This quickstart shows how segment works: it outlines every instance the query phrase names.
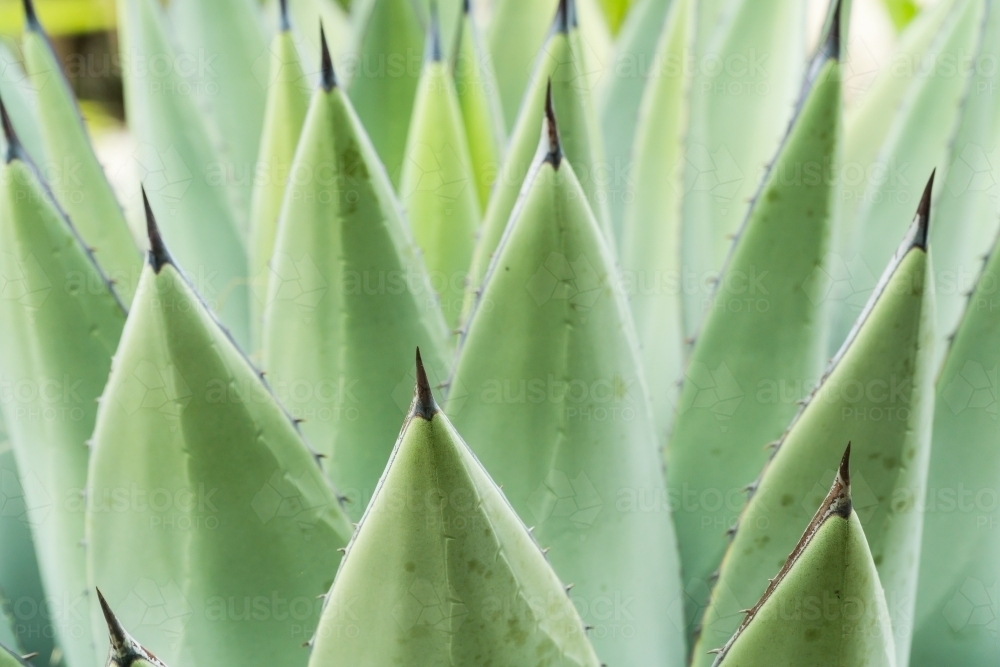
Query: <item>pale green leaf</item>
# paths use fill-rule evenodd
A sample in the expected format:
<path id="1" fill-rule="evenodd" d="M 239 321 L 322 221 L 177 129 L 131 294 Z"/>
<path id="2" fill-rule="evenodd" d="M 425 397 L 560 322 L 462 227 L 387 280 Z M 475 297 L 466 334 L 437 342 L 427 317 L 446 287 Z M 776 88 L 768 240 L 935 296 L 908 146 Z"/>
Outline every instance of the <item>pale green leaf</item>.
<path id="1" fill-rule="evenodd" d="M 704 24 L 711 16 L 705 8 L 699 13 L 698 40 L 693 47 L 696 61 L 672 66 L 693 79 L 690 89 L 690 125 L 685 142 L 683 196 L 683 273 L 685 301 L 684 323 L 686 336 L 694 336 L 712 304 L 712 286 L 733 246 L 733 240 L 747 216 L 749 204 L 765 179 L 773 177 L 769 166 L 794 114 L 795 102 L 801 92 L 805 47 L 804 36 L 805 4 L 798 0 L 741 0 L 728 5 L 718 18 L 718 26 L 708 33 Z M 797 184 L 816 180 L 814 173 L 829 164 L 821 162 L 786 165 L 780 179 Z"/>
<path id="2" fill-rule="evenodd" d="M 587 72 L 580 32 L 572 13 L 557 16 L 553 29 L 535 65 L 530 85 L 509 143 L 483 222 L 480 237 L 473 258 L 465 307 L 466 313 L 471 306 L 474 290 L 479 287 L 517 203 L 537 149 L 539 134 L 542 130 L 542 114 L 548 87 L 551 83 L 553 104 L 560 121 L 560 132 L 563 150 L 579 177 L 586 197 L 609 243 L 614 244 L 609 211 L 600 168 L 604 164 L 603 151 L 592 100 L 592 81 Z M 572 6 L 560 5 L 571 12 Z"/>
<path id="3" fill-rule="evenodd" d="M 327 457 L 329 474 L 349 502 L 352 518 L 360 517 L 387 462 L 410 391 L 412 348 L 418 343 L 438 380 L 447 377 L 447 330 L 434 290 L 416 249 L 391 184 L 349 100 L 340 88 L 333 85 L 315 91 L 292 172 L 316 174 L 315 178 L 294 180 L 288 190 L 278 229 L 265 314 L 263 367 L 295 417 L 304 419 L 303 430 L 317 451 Z"/>
<path id="4" fill-rule="evenodd" d="M 549 125 L 519 204 L 489 270 L 463 340 L 446 408 L 522 519 L 531 526 L 560 578 L 571 584 L 585 623 L 598 629 L 591 635 L 599 657 L 607 664 L 681 666 L 684 662 L 682 603 L 676 545 L 636 342 L 625 297 L 619 290 L 614 260 L 569 160 L 547 142 L 555 130 Z M 606 608 L 629 601 L 629 619 L 607 617 Z"/>
<path id="5" fill-rule="evenodd" d="M 120 0 L 119 41 L 123 61 L 125 101 L 129 125 L 138 145 L 129 163 L 137 172 L 146 191 L 158 210 L 164 235 L 180 263 L 196 282 L 200 292 L 242 346 L 249 343 L 249 283 L 246 251 L 241 236 L 241 224 L 235 211 L 235 194 L 218 172 L 224 161 L 213 149 L 204 121 L 188 87 L 193 85 L 185 76 L 192 66 L 192 59 L 176 57 L 166 40 L 161 11 L 156 0 Z"/>
<path id="6" fill-rule="evenodd" d="M 505 128 L 495 72 L 481 42 L 472 13 L 463 13 L 459 28 L 458 44 L 453 57 L 453 74 L 475 176 L 481 213 L 485 211 L 499 169 L 506 139 Z"/>
<path id="7" fill-rule="evenodd" d="M 305 74 L 290 30 L 284 28 L 276 34 L 271 43 L 268 82 L 268 96 L 251 208 L 249 253 L 251 274 L 253 281 L 251 330 L 253 334 L 251 351 L 256 354 L 262 346 L 262 324 L 269 277 L 268 265 L 272 257 L 279 215 L 288 181 L 292 176 L 293 161 L 309 103 L 311 86 Z"/>
<path id="8" fill-rule="evenodd" d="M 0 307 L 0 371 L 7 386 L 19 389 L 0 402 L 20 473 L 18 481 L 26 508 L 23 518 L 30 524 L 47 598 L 60 600 L 66 610 L 49 621 L 70 667 L 92 667 L 96 658 L 86 611 L 87 589 L 84 551 L 80 544 L 84 536 L 83 495 L 87 477 L 88 455 L 87 445 L 96 419 L 97 406 L 125 320 L 125 310 L 71 224 L 54 204 L 53 196 L 15 139 L 9 138 L 0 175 L 0 274 L 5 278 Z"/>
<path id="9" fill-rule="evenodd" d="M 714 663 L 719 667 L 773 667 L 777 665 L 808 665 L 815 667 L 895 667 L 893 641 L 887 604 L 861 522 L 852 504 L 852 481 L 846 454 L 832 487 L 791 553 L 761 598 L 748 612 L 737 633 L 726 645 Z"/>
<path id="10" fill-rule="evenodd" d="M 480 215 L 476 182 L 455 87 L 448 65 L 441 60 L 432 58 L 425 63 L 417 93 L 404 161 L 400 189 L 400 196 L 408 217 L 415 241 L 421 250 L 432 285 L 440 300 L 443 313 L 450 327 L 457 328 L 462 310 L 464 293 L 480 221 Z"/>
<path id="11" fill-rule="evenodd" d="M 225 184 L 234 191 L 238 226 L 246 236 L 254 172 L 264 119 L 267 81 L 264 64 L 268 59 L 268 44 L 264 34 L 260 13 L 255 0 L 170 0 L 168 9 L 173 35 L 178 46 L 177 66 L 190 86 L 189 95 L 196 103 L 215 143 L 220 162 L 211 169 L 216 180 Z"/>
<path id="12" fill-rule="evenodd" d="M 997 373 L 1000 360 L 1000 318 L 996 293 L 1000 272 L 1000 254 L 994 250 L 971 297 L 937 383 L 937 396 L 925 511 L 911 663 L 914 667 L 953 663 L 969 665 L 990 664 L 1000 659 L 1000 649 L 993 634 L 995 616 L 986 612 L 995 608 L 998 593 L 996 563 L 1000 557 L 997 502 L 1000 492 L 1000 452 L 997 422 Z M 956 221 L 940 216 L 941 226 Z"/>
<path id="13" fill-rule="evenodd" d="M 353 532 L 334 490 L 296 428 L 253 367 L 224 332 L 161 245 L 154 228 L 149 263 L 144 270 L 99 409 L 87 489 L 87 562 L 91 585 L 99 587 L 122 618 L 166 663 L 194 665 L 245 664 L 305 665 L 308 656 L 299 647 L 319 620 L 321 594 L 331 581 L 339 560 L 337 549 L 344 546 Z M 104 632 L 97 632 L 98 605 L 92 600 L 96 641 L 106 648 Z"/>
<path id="14" fill-rule="evenodd" d="M 141 269 L 141 257 L 119 204 L 90 143 L 76 100 L 65 79 L 59 62 L 36 18 L 32 16 L 27 22 L 22 41 L 22 47 L 26 70 L 35 92 L 38 118 L 45 144 L 45 154 L 38 156 L 43 172 L 50 175 L 50 185 L 59 204 L 63 208 L 105 272 L 114 282 L 119 293 L 126 304 L 131 302 Z"/>
<path id="15" fill-rule="evenodd" d="M 692 79 L 667 70 L 667 64 L 683 57 L 692 35 L 695 3 L 691 0 L 673 0 L 666 26 L 654 56 L 659 68 L 652 73 L 639 112 L 640 121 L 635 138 L 635 146 L 632 197 L 625 211 L 622 253 L 622 280 L 630 301 L 649 387 L 658 441 L 665 444 L 674 415 L 677 398 L 677 380 L 682 376 L 684 349 L 682 285 L 677 278 L 681 275 L 681 204 L 683 189 L 684 138 L 688 125 L 687 93 Z"/>
<path id="16" fill-rule="evenodd" d="M 424 30 L 413 0 L 366 0 L 357 10 L 355 21 L 357 46 L 355 54 L 348 67 L 349 92 L 351 101 L 366 129 L 394 185 L 398 186 L 424 49 Z"/>
<path id="17" fill-rule="evenodd" d="M 967 95 L 974 70 L 961 65 L 972 49 L 977 50 L 982 37 L 984 0 L 955 0 L 952 4 L 942 3 L 943 20 L 924 52 L 918 49 L 918 44 L 906 44 L 916 52 L 914 56 L 893 58 L 883 76 L 888 82 L 869 103 L 879 108 L 860 108 L 847 122 L 843 182 L 851 184 L 845 192 L 845 204 L 840 213 L 840 247 L 832 259 L 841 267 L 839 273 L 851 282 L 850 296 L 836 300 L 829 343 L 831 350 L 839 346 L 858 314 L 864 298 L 874 285 L 872 276 L 877 276 L 892 256 L 896 241 L 905 231 L 905 221 L 919 196 L 924 182 L 933 170 L 944 165 L 948 157 L 948 147 L 955 134 L 963 99 Z M 875 114 L 883 119 L 867 129 L 861 125 Z M 911 29 L 920 33 L 927 25 L 917 21 Z M 907 86 L 902 90 L 897 79 L 903 80 Z"/>
<path id="18" fill-rule="evenodd" d="M 828 483 L 835 459 L 848 441 L 852 444 L 854 501 L 890 605 L 898 664 L 906 665 L 910 644 L 919 548 L 929 452 L 933 394 L 933 291 L 930 287 L 931 270 L 921 226 L 926 223 L 926 210 L 922 210 L 850 337 L 803 408 L 777 444 L 777 450 L 752 488 L 752 497 L 737 519 L 735 535 L 723 560 L 695 654 L 698 666 L 711 664 L 702 658 L 704 652 L 722 644 L 740 622 L 738 613 L 761 595 L 772 573 L 789 555 Z M 800 376 L 778 374 L 756 386 L 755 399 L 765 405 L 789 403 Z M 733 494 L 725 510 L 738 513 L 740 496 Z"/>
<path id="19" fill-rule="evenodd" d="M 346 664 L 368 667 L 403 664 L 414 667 L 437 667 L 441 665 L 550 665 L 554 667 L 598 667 L 598 663 L 573 602 L 532 537 L 454 427 L 434 403 L 422 367 L 417 370 L 423 381 L 374 497 L 345 556 L 327 600 L 313 646 L 310 667 Z"/>
<path id="20" fill-rule="evenodd" d="M 796 411 L 795 401 L 809 392 L 798 383 L 788 390 L 789 400 L 763 405 L 756 398 L 762 383 L 784 379 L 789 382 L 820 376 L 823 366 L 824 296 L 812 290 L 826 249 L 837 190 L 834 183 L 823 179 L 787 178 L 797 167 L 835 162 L 839 148 L 841 97 L 841 68 L 829 35 L 814 58 L 794 121 L 764 181 L 722 272 L 686 369 L 671 436 L 666 452 L 668 483 L 675 492 L 729 496 L 749 483 L 767 460 L 766 444 L 778 438 Z M 688 620 L 694 622 L 706 591 L 703 585 L 718 565 L 726 546 L 725 532 L 733 518 L 733 508 L 707 501 L 675 514 L 685 579 L 702 588 L 689 596 Z"/>

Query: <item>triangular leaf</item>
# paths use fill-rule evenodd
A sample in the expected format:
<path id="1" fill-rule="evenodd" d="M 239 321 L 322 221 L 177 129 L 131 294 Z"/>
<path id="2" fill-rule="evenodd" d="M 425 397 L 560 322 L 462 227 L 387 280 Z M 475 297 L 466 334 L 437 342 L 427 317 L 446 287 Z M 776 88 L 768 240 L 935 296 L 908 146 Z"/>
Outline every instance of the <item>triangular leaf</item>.
<path id="1" fill-rule="evenodd" d="M 609 664 L 680 666 L 684 660 L 683 627 L 676 547 L 668 506 L 657 502 L 666 494 L 627 302 L 618 288 L 614 261 L 573 170 L 558 144 L 550 144 L 557 132 L 550 117 L 536 164 L 485 281 L 483 292 L 469 322 L 450 390 L 446 409 L 524 521 L 535 526 L 534 535 L 544 547 L 551 547 L 550 560 L 562 580 L 574 583 L 573 597 L 588 603 L 583 621 L 604 629 L 592 637 L 599 656 Z M 629 601 L 629 630 L 623 631 L 600 610 L 616 598 Z"/>
<path id="2" fill-rule="evenodd" d="M 323 617 L 313 643 L 310 667 L 346 664 L 369 667 L 397 664 L 424 667 L 443 665 L 516 665 L 543 664 L 555 667 L 596 667 L 599 663 L 585 635 L 581 620 L 570 598 L 526 528 L 445 415 L 435 405 L 422 367 L 418 367 L 418 392 L 375 495 L 349 547 L 325 605 Z"/>
<path id="3" fill-rule="evenodd" d="M 413 342 L 419 343 L 432 370 L 442 379 L 447 376 L 445 349 L 448 334 L 434 290 L 414 245 L 389 179 L 345 93 L 332 82 L 332 70 L 313 98 L 292 172 L 318 174 L 319 178 L 295 180 L 288 189 L 279 224 L 265 317 L 263 365 L 294 416 L 304 419 L 303 429 L 315 448 L 329 460 L 329 473 L 340 490 L 349 498 L 352 517 L 358 518 L 366 505 L 389 456 L 398 418 L 406 411 Z"/>

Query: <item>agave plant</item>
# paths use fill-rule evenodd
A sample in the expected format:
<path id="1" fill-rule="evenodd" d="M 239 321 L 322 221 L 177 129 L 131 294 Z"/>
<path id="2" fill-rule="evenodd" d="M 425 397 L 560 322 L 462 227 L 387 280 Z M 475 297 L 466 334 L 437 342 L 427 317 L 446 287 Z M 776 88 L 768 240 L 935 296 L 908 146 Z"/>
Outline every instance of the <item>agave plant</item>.
<path id="1" fill-rule="evenodd" d="M 992 0 L 941 0 L 924 9 L 890 2 L 901 35 L 868 90 L 858 98 L 851 0 L 831 0 L 815 44 L 806 38 L 806 0 L 278 0 L 117 0 L 126 116 L 140 183 L 111 186 L 45 27 L 49 19 L 24 0 L 24 34 L 0 49 L 0 120 L 0 404 L 6 437 L 0 452 L 0 666 L 128 667 L 533 665 L 678 667 L 995 665 L 1000 658 L 1000 459 L 997 436 L 1000 335 L 998 224 L 1000 11 Z"/>

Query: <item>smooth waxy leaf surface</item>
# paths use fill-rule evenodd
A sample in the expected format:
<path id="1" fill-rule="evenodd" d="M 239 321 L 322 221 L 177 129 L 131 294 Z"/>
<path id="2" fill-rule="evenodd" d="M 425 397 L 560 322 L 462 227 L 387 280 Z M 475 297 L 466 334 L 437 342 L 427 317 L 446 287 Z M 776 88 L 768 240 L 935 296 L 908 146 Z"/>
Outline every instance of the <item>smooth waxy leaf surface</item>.
<path id="1" fill-rule="evenodd" d="M 596 171 L 603 162 L 603 154 L 590 92 L 590 82 L 583 56 L 578 28 L 571 4 L 563 5 L 547 41 L 536 62 L 529 88 L 508 145 L 503 164 L 485 215 L 479 240 L 473 257 L 466 306 L 467 312 L 473 300 L 472 291 L 480 286 L 517 202 L 537 149 L 547 91 L 551 81 L 553 105 L 560 120 L 560 134 L 566 157 L 579 173 L 585 196 L 609 242 L 613 242 L 609 213 L 602 186 L 596 177 Z"/>
<path id="2" fill-rule="evenodd" d="M 156 0 L 124 0 L 118 4 L 120 49 L 123 60 L 125 103 L 130 129 L 139 143 L 133 160 L 146 191 L 158 210 L 163 233 L 178 260 L 196 281 L 200 292 L 241 345 L 249 344 L 249 286 L 247 256 L 241 235 L 242 225 L 236 212 L 238 195 L 220 176 L 219 168 L 225 161 L 215 150 L 206 123 L 189 91 L 192 84 L 184 77 L 192 63 L 190 58 L 179 59 L 169 46 L 164 29 L 162 13 Z M 152 67 L 153 62 L 165 65 Z"/>
<path id="3" fill-rule="evenodd" d="M 293 171 L 314 174 L 315 178 L 296 180 L 289 187 L 278 230 L 265 317 L 263 367 L 294 416 L 305 420 L 302 429 L 318 452 L 327 457 L 327 469 L 339 490 L 349 498 L 352 517 L 360 517 L 386 464 L 401 417 L 407 410 L 414 341 L 420 344 L 430 369 L 441 379 L 447 376 L 446 359 L 447 331 L 434 290 L 415 247 L 388 178 L 345 94 L 336 86 L 318 88 L 311 103 Z"/>
<path id="4" fill-rule="evenodd" d="M 830 464 L 848 439 L 853 445 L 855 504 L 886 594 L 894 626 L 899 664 L 907 664 L 922 518 L 919 508 L 925 493 L 933 397 L 933 298 L 928 257 L 923 247 L 913 247 L 912 235 L 902 244 L 865 316 L 779 444 L 776 452 L 753 487 L 752 498 L 740 515 L 702 624 L 703 630 L 695 656 L 704 664 L 702 653 L 719 645 L 739 623 L 738 613 L 761 594 L 772 571 L 786 559 L 829 477 Z M 783 401 L 790 380 L 759 384 L 756 399 L 767 402 Z"/>
<path id="5" fill-rule="evenodd" d="M 923 35 L 916 35 L 915 43 L 908 41 L 906 51 L 884 75 L 888 82 L 880 85 L 888 88 L 856 112 L 846 125 L 845 180 L 855 185 L 845 193 L 846 206 L 841 211 L 842 246 L 835 260 L 840 279 L 850 279 L 855 297 L 836 300 L 830 340 L 831 349 L 838 347 L 858 315 L 864 297 L 874 285 L 874 279 L 891 258 L 897 240 L 904 233 L 906 220 L 921 190 L 925 175 L 946 163 L 949 142 L 954 138 L 962 100 L 968 96 L 972 70 L 954 65 L 970 57 L 970 48 L 976 50 L 982 37 L 984 3 L 979 0 L 959 0 L 928 13 L 931 22 L 938 12 L 948 10 L 924 52 L 919 50 Z M 912 30 L 922 32 L 928 25 L 914 23 Z M 899 79 L 908 82 L 905 90 L 899 89 Z M 906 59 L 906 52 L 915 53 Z"/>
<path id="6" fill-rule="evenodd" d="M 37 156 L 53 179 L 50 184 L 54 194 L 104 271 L 112 279 L 125 304 L 131 301 L 141 268 L 141 257 L 119 205 L 91 145 L 74 97 L 64 78 L 58 61 L 40 24 L 32 17 L 27 21 L 22 43 L 25 66 L 36 95 L 37 116 L 45 144 L 45 154 Z"/>
<path id="7" fill-rule="evenodd" d="M 462 310 L 463 298 L 480 220 L 476 182 L 455 88 L 447 64 L 433 56 L 425 65 L 418 89 L 403 167 L 400 194 L 416 242 L 421 251 L 434 289 L 440 299 L 443 313 L 449 326 L 456 329 Z"/>
<path id="8" fill-rule="evenodd" d="M 12 481 L 21 488 L 26 509 L 24 519 L 30 525 L 47 596 L 64 601 L 65 611 L 50 621 L 70 667 L 91 667 L 96 659 L 88 622 L 85 554 L 81 544 L 84 535 L 83 494 L 87 479 L 88 445 L 97 412 L 96 399 L 101 395 L 125 319 L 125 310 L 92 257 L 17 142 L 8 133 L 6 156 L 0 173 L 0 272 L 7 279 L 0 307 L 0 367 L 5 382 L 14 390 L 1 404 L 21 478 Z"/>
<path id="9" fill-rule="evenodd" d="M 585 622 L 603 630 L 591 635 L 600 659 L 609 664 L 683 664 L 684 654 L 676 546 L 667 503 L 661 468 L 627 305 L 618 288 L 614 261 L 568 160 L 546 152 L 544 142 L 528 187 L 495 258 L 463 339 L 446 409 L 523 520 L 530 525 L 561 579 L 571 584 Z M 630 602 L 630 621 L 608 619 L 600 611 L 618 595 Z"/>
<path id="10" fill-rule="evenodd" d="M 249 231 L 246 226 L 255 168 L 264 120 L 267 81 L 257 63 L 269 48 L 263 32 L 258 3 L 254 0 L 172 0 L 168 9 L 179 52 L 201 63 L 187 75 L 192 97 L 198 104 L 222 162 L 217 168 L 217 179 L 231 187 L 237 195 L 237 220 L 244 235 Z M 317 26 L 302 26 L 313 32 Z"/>
<path id="11" fill-rule="evenodd" d="M 994 598 L 996 582 L 995 566 L 1000 549 L 997 531 L 998 513 L 996 499 L 1000 494 L 1000 465 L 994 380 L 1000 359 L 1000 319 L 996 305 L 996 287 L 1000 274 L 1000 254 L 994 250 L 971 297 L 937 383 L 937 395 L 925 510 L 911 664 L 917 667 L 951 661 L 961 664 L 988 664 L 1000 658 L 1000 650 L 990 629 L 991 621 L 976 610 Z"/>
<path id="12" fill-rule="evenodd" d="M 548 665 L 563 667 L 597 667 L 598 663 L 574 605 L 537 544 L 446 416 L 437 410 L 426 384 L 423 396 L 418 395 L 397 442 L 385 474 L 348 550 L 329 595 L 313 645 L 310 667 L 322 667 L 346 663 L 363 667 L 399 664 L 430 667 L 445 664 Z"/>
<path id="13" fill-rule="evenodd" d="M 485 211 L 500 164 L 506 137 L 506 133 L 493 64 L 489 59 L 481 42 L 473 16 L 468 12 L 463 12 L 458 28 L 459 32 L 458 41 L 453 58 L 453 74 L 474 173 L 480 210 Z"/>
<path id="14" fill-rule="evenodd" d="M 394 184 L 399 182 L 409 126 L 419 78 L 424 47 L 424 30 L 413 0 L 365 0 L 356 12 L 357 45 L 356 62 L 350 75 L 350 98 Z"/>
<path id="15" fill-rule="evenodd" d="M 726 645 L 714 663 L 717 667 L 772 667 L 778 665 L 813 665 L 817 667 L 895 667 L 892 633 L 886 602 L 862 524 L 852 506 L 850 478 L 845 475 L 836 477 L 833 487 L 763 597 L 748 613 L 738 632 Z"/>
<path id="16" fill-rule="evenodd" d="M 682 375 L 684 350 L 683 313 L 683 292 L 677 279 L 681 272 L 681 226 L 683 141 L 688 125 L 686 98 L 691 79 L 681 76 L 671 76 L 664 66 L 651 80 L 639 111 L 641 120 L 637 130 L 634 175 L 634 197 L 626 209 L 622 250 L 623 283 L 630 300 L 648 383 L 658 441 L 665 443 L 675 411 L 679 379 Z M 693 28 L 694 1 L 677 0 L 672 4 L 666 28 L 655 55 L 658 63 L 674 62 L 685 53 Z"/>
<path id="17" fill-rule="evenodd" d="M 88 574 L 129 626 L 167 663 L 304 665 L 308 657 L 299 647 L 318 622 L 320 606 L 316 599 L 331 581 L 352 529 L 334 491 L 295 426 L 248 361 L 221 328 L 161 247 L 145 268 L 99 410 L 88 482 L 87 524 Z M 145 600 L 163 600 L 165 618 L 145 614 Z"/>
<path id="18" fill-rule="evenodd" d="M 269 273 L 268 268 L 273 252 L 279 216 L 287 184 L 292 175 L 293 160 L 309 104 L 311 85 L 303 70 L 291 31 L 287 28 L 279 31 L 272 40 L 270 51 L 268 96 L 251 210 L 249 251 L 250 255 L 250 269 L 253 280 L 252 309 L 253 353 L 261 347 L 263 312 L 266 303 Z"/>
<path id="19" fill-rule="evenodd" d="M 762 403 L 755 398 L 763 382 L 818 377 L 823 367 L 823 295 L 812 288 L 826 249 L 836 190 L 829 180 L 789 176 L 805 165 L 829 164 L 836 160 L 840 133 L 841 71 L 829 37 L 813 62 L 797 115 L 757 196 L 722 273 L 686 369 L 670 441 L 666 452 L 668 483 L 677 492 L 698 495 L 713 491 L 726 495 L 747 485 L 768 458 L 764 446 L 779 437 L 796 411 L 795 401 L 807 393 L 799 384 L 788 401 Z M 717 566 L 725 549 L 725 532 L 738 509 L 707 502 L 675 514 L 685 579 L 704 583 Z M 689 598 L 689 621 L 695 617 L 705 589 Z"/>

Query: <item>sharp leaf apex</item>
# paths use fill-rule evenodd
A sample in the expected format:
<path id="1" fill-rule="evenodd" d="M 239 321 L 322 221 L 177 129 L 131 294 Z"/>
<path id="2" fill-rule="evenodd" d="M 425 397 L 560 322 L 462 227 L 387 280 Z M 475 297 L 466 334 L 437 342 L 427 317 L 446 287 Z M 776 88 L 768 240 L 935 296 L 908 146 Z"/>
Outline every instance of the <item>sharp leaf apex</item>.
<path id="1" fill-rule="evenodd" d="M 38 19 L 33 0 L 23 0 L 23 6 L 25 17 L 25 23 L 27 28 L 34 30 L 41 30 L 41 25 Z"/>
<path id="2" fill-rule="evenodd" d="M 462 10 L 465 15 L 471 14 L 471 0 L 463 0 L 462 5 Z"/>
<path id="3" fill-rule="evenodd" d="M 143 186 L 142 191 L 146 220 L 147 232 L 150 246 L 148 259 L 149 263 L 157 274 L 165 264 L 173 264 L 172 259 L 165 245 L 153 211 L 144 187 Z"/>
<path id="4" fill-rule="evenodd" d="M 933 186 L 936 172 L 936 168 L 931 174 L 929 179 L 926 185 L 916 213 L 916 219 L 917 229 L 913 241 L 913 246 L 918 247 L 926 251 L 928 243 L 928 239 Z"/>
<path id="5" fill-rule="evenodd" d="M 19 138 L 13 126 L 12 122 L 2 98 L 0 98 L 0 123 L 7 145 L 7 149 L 5 159 L 8 163 L 20 155 L 22 148 Z"/>
<path id="6" fill-rule="evenodd" d="M 425 59 L 430 62 L 440 62 L 442 58 L 441 34 L 439 13 L 437 3 L 433 0 L 430 3 L 427 40 Z"/>
<path id="7" fill-rule="evenodd" d="M 434 399 L 418 347 L 416 350 L 416 383 L 412 414 L 423 418 L 429 421 L 439 409 Z"/>
<path id="8" fill-rule="evenodd" d="M 839 469 L 839 474 L 841 479 L 846 486 L 850 487 L 850 465 L 851 443 L 849 442 L 841 461 Z"/>
<path id="9" fill-rule="evenodd" d="M 577 15 L 576 11 L 575 0 L 560 0 L 557 11 L 553 27 L 553 30 L 558 33 L 567 33 L 577 26 Z"/>
<path id="10" fill-rule="evenodd" d="M 545 108 L 545 119 L 549 148 L 545 160 L 558 169 L 561 164 L 563 153 L 559 136 L 558 127 L 554 107 L 552 95 L 552 84 L 550 79 L 548 83 Z"/>
<path id="11" fill-rule="evenodd" d="M 320 25 L 321 59 L 321 85 L 326 92 L 331 92 L 337 85 L 337 81 L 330 52 L 323 25 L 321 20 Z"/>
<path id="12" fill-rule="evenodd" d="M 828 59 L 834 59 L 839 60 L 841 55 L 841 38 L 843 27 L 842 23 L 843 17 L 842 12 L 843 0 L 832 0 L 834 4 L 823 50 Z"/>
<path id="13" fill-rule="evenodd" d="M 108 627 L 109 636 L 112 652 L 117 655 L 123 655 L 128 653 L 133 640 L 123 627 L 113 612 L 110 606 L 99 589 L 96 589 L 99 600 L 106 623 Z"/>
<path id="14" fill-rule="evenodd" d="M 285 32 L 291 30 L 291 25 L 288 7 L 288 0 L 280 0 L 279 5 L 279 26 L 281 31 Z"/>

